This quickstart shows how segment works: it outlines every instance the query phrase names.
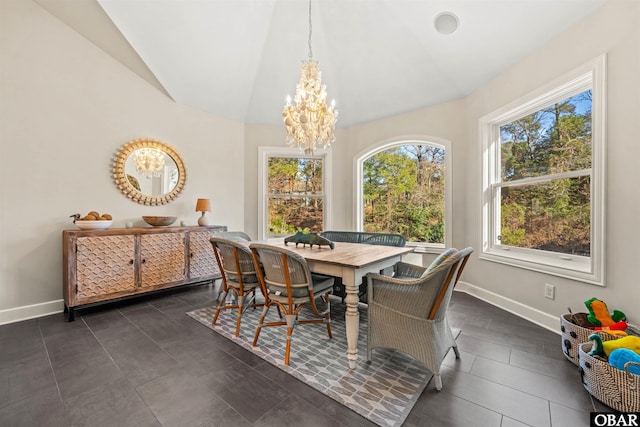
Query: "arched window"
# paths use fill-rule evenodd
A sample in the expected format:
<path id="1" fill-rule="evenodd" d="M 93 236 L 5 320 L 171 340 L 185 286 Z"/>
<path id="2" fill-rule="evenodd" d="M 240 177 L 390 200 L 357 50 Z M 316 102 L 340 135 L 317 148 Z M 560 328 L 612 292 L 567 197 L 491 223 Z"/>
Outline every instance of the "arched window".
<path id="1" fill-rule="evenodd" d="M 450 161 L 451 153 L 449 141 L 428 137 L 404 138 L 379 144 L 374 148 L 360 154 L 356 159 L 356 225 L 361 231 L 400 233 L 406 237 L 409 244 L 425 249 L 430 247 L 439 249 L 451 245 L 450 237 L 451 173 Z"/>

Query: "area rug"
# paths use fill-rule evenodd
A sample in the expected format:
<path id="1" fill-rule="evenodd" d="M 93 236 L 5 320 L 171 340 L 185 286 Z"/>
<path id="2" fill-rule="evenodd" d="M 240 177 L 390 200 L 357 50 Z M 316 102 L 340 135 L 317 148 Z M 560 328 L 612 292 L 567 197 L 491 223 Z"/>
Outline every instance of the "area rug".
<path id="1" fill-rule="evenodd" d="M 360 304 L 360 328 L 358 346 L 358 361 L 355 369 L 348 369 L 346 336 L 344 322 L 345 305 L 332 299 L 331 307 L 332 329 L 333 338 L 329 340 L 324 324 L 297 325 L 292 338 L 290 365 L 284 365 L 286 327 L 263 327 L 257 347 L 252 347 L 252 342 L 262 309 L 247 310 L 243 316 L 239 338 L 234 337 L 237 314 L 236 310 L 226 310 L 221 313 L 215 326 L 210 325 L 216 308 L 208 307 L 186 313 L 187 315 L 286 372 L 380 426 L 390 427 L 399 426 L 403 423 L 420 395 L 432 377 L 431 373 L 408 356 L 394 350 L 380 349 L 374 350 L 371 364 L 366 362 L 367 305 Z M 267 321 L 275 321 L 278 317 L 275 307 L 268 312 Z M 306 318 L 303 310 L 300 318 Z"/>

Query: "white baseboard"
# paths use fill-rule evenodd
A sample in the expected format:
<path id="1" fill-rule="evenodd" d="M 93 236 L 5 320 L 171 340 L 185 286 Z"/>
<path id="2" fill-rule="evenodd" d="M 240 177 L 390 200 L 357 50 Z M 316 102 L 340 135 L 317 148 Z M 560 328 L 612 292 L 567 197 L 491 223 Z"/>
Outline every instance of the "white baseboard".
<path id="1" fill-rule="evenodd" d="M 466 282 L 460 281 L 456 286 L 456 291 L 464 292 L 488 303 L 498 307 L 551 331 L 560 334 L 559 327 L 559 318 L 548 314 L 541 311 L 518 302 L 470 284 Z M 0 325 L 11 323 L 63 312 L 64 303 L 63 300 L 56 300 L 47 302 L 25 306 L 4 310 L 0 310 Z"/>
<path id="2" fill-rule="evenodd" d="M 454 290 L 464 292 L 486 302 L 527 320 L 533 323 L 560 335 L 560 321 L 559 317 L 551 315 L 534 308 L 525 305 L 521 303 L 486 290 L 465 282 L 459 281 Z"/>
<path id="3" fill-rule="evenodd" d="M 11 323 L 63 312 L 64 306 L 64 300 L 55 300 L 47 302 L 24 306 L 4 310 L 0 310 L 0 325 Z"/>

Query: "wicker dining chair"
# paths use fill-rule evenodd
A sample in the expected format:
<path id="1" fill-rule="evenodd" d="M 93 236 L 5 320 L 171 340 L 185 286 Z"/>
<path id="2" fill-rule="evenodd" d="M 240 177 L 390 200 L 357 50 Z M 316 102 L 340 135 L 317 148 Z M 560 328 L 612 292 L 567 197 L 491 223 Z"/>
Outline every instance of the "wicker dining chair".
<path id="1" fill-rule="evenodd" d="M 222 277 L 222 287 L 221 292 L 218 296 L 218 305 L 211 324 L 215 325 L 222 310 L 237 309 L 237 315 L 235 336 L 239 337 L 242 315 L 248 307 L 258 307 L 264 305 L 255 303 L 255 290 L 260 286 L 258 280 L 252 254 L 247 245 L 237 241 L 214 236 L 209 239 L 213 246 L 215 255 Z M 230 291 L 233 295 L 233 301 L 229 302 L 226 298 Z"/>
<path id="2" fill-rule="evenodd" d="M 437 267 L 445 260 L 459 251 L 455 248 L 448 248 L 437 256 L 427 268 L 420 266 L 400 261 L 396 263 L 393 267 L 394 272 L 392 277 L 399 278 L 418 278 L 429 272 Z"/>
<path id="3" fill-rule="evenodd" d="M 257 345 L 262 327 L 287 326 L 287 334 L 284 364 L 289 366 L 292 334 L 296 325 L 314 323 L 325 323 L 329 338 L 332 338 L 330 323 L 330 305 L 329 294 L 332 290 L 334 278 L 330 277 L 312 274 L 305 259 L 298 254 L 290 250 L 259 243 L 250 243 L 250 247 L 253 255 L 259 281 L 265 302 L 252 345 Z M 273 305 L 279 309 L 280 321 L 264 322 L 269 310 Z M 308 302 L 313 318 L 300 319 L 299 316 L 302 309 Z M 319 297 L 323 299 L 324 310 L 320 310 L 316 302 Z M 285 320 L 281 320 L 283 313 Z"/>
<path id="4" fill-rule="evenodd" d="M 399 350 L 411 356 L 423 364 L 433 373 L 437 390 L 442 390 L 442 380 L 440 374 L 441 363 L 450 349 L 454 350 L 456 358 L 460 357 L 455 338 L 447 320 L 447 311 L 453 289 L 461 274 L 473 249 L 469 247 L 447 256 L 436 266 L 432 269 L 416 266 L 412 269 L 414 274 L 422 270 L 421 275 L 416 278 L 408 277 L 400 278 L 371 273 L 367 273 L 369 298 L 368 309 L 368 335 L 367 360 L 371 361 L 373 348 L 390 348 Z"/>

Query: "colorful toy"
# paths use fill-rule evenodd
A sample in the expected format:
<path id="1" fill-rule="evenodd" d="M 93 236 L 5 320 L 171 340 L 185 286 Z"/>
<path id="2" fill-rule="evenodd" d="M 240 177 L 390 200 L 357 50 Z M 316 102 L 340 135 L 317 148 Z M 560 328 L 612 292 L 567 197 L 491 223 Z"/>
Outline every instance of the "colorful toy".
<path id="1" fill-rule="evenodd" d="M 584 302 L 589 312 L 587 319 L 595 326 L 602 326 L 609 327 L 615 323 L 626 319 L 626 315 L 622 312 L 616 309 L 611 315 L 606 305 L 603 301 L 596 298 L 592 298 Z"/>
<path id="2" fill-rule="evenodd" d="M 621 321 L 615 323 L 610 326 L 603 326 L 591 327 L 591 329 L 598 331 L 603 331 L 611 335 L 618 336 L 627 336 L 626 330 L 628 326 L 625 321 Z"/>
<path id="3" fill-rule="evenodd" d="M 615 349 L 624 348 L 631 350 L 640 355 L 640 337 L 631 335 L 617 339 L 607 341 L 603 342 L 599 334 L 591 334 L 588 338 L 593 342 L 593 346 L 591 350 L 588 354 L 592 356 L 609 356 Z"/>
<path id="4" fill-rule="evenodd" d="M 634 362 L 628 366 L 628 371 L 633 374 L 640 375 L 640 355 L 633 351 L 629 349 L 625 348 L 619 348 L 614 350 L 613 350 L 609 356 L 608 361 L 610 365 L 618 369 L 625 370 L 625 364 L 629 362 Z"/>
<path id="5" fill-rule="evenodd" d="M 602 331 L 610 335 L 621 337 L 627 336 L 627 334 L 625 331 L 617 330 L 612 330 L 607 327 L 597 327 L 593 330 L 597 330 Z"/>
<path id="6" fill-rule="evenodd" d="M 626 321 L 620 321 L 607 326 L 597 326 L 592 328 L 595 330 L 612 330 L 623 331 L 627 329 L 628 325 L 627 325 Z"/>

